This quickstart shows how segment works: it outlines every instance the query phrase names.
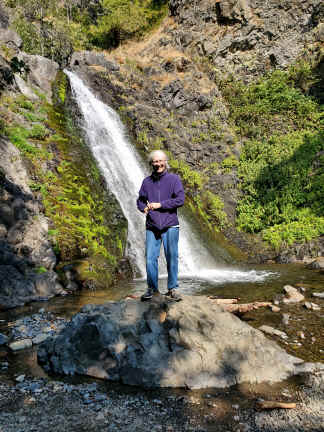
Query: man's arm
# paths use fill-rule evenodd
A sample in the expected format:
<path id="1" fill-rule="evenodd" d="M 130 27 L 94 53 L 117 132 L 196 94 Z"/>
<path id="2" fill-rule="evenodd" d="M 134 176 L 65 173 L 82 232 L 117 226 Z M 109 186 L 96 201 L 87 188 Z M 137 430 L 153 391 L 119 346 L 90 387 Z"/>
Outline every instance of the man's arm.
<path id="1" fill-rule="evenodd" d="M 179 177 L 177 175 L 176 179 L 172 198 L 165 200 L 161 201 L 161 208 L 164 209 L 172 209 L 177 208 L 183 206 L 185 197 L 182 183 Z"/>
<path id="2" fill-rule="evenodd" d="M 137 208 L 142 212 L 147 213 L 147 205 L 148 201 L 147 197 L 147 193 L 145 189 L 144 180 L 139 191 L 139 196 L 137 200 Z"/>

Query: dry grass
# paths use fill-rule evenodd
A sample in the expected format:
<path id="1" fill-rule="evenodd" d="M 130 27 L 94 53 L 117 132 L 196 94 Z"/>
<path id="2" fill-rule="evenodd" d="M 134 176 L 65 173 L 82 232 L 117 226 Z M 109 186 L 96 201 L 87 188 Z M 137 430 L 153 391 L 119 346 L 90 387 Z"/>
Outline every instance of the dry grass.
<path id="1" fill-rule="evenodd" d="M 175 73 L 163 73 L 165 74 L 161 74 L 152 76 L 152 81 L 155 81 L 159 83 L 163 87 L 167 85 L 171 82 L 175 80 L 177 78 L 177 74 Z"/>
<path id="2" fill-rule="evenodd" d="M 89 68 L 97 72 L 105 72 L 108 70 L 104 67 L 99 65 L 90 65 Z"/>
<path id="3" fill-rule="evenodd" d="M 156 47 L 158 46 L 158 42 L 164 34 L 166 29 L 169 29 L 177 26 L 173 18 L 167 16 L 163 21 L 159 27 L 155 30 L 149 34 L 143 39 L 139 41 L 134 40 L 132 41 L 128 41 L 120 46 L 115 50 L 111 53 L 106 53 L 107 57 L 112 57 L 116 60 L 121 64 L 125 63 L 127 58 L 131 59 L 135 61 L 142 62 L 149 64 L 154 61 L 154 57 L 158 55 L 157 51 L 159 51 Z"/>

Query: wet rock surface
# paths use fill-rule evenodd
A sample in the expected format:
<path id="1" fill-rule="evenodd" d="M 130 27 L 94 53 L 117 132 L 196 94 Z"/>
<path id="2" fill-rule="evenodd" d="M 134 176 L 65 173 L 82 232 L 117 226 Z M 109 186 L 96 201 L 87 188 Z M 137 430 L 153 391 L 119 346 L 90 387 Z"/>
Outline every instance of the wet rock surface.
<path id="1" fill-rule="evenodd" d="M 66 375 L 82 374 L 144 387 L 187 387 L 191 388 L 218 387 L 225 387 L 241 382 L 275 382 L 300 372 L 304 368 L 302 360 L 289 355 L 273 342 L 264 337 L 262 333 L 254 329 L 231 314 L 227 313 L 204 297 L 185 296 L 184 301 L 177 303 L 167 303 L 158 297 L 153 302 L 143 303 L 132 299 L 100 305 L 87 305 L 78 313 L 56 338 L 49 339 L 39 346 L 38 361 L 49 371 Z"/>

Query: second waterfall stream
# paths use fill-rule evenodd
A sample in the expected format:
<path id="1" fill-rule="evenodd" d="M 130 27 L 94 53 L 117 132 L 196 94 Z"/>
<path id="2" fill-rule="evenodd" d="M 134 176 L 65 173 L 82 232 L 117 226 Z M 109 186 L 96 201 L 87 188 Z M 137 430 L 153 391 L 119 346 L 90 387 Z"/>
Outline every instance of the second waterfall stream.
<path id="1" fill-rule="evenodd" d="M 109 189 L 116 197 L 124 214 L 128 221 L 128 243 L 126 253 L 138 275 L 145 277 L 145 216 L 136 209 L 136 201 L 142 181 L 149 173 L 127 136 L 126 130 L 117 113 L 111 108 L 98 99 L 84 84 L 82 80 L 73 72 L 65 71 L 70 81 L 72 92 L 83 118 L 85 136 L 98 166 L 104 176 Z M 186 219 L 180 215 L 179 268 L 179 276 L 211 281 L 217 283 L 240 281 L 260 281 L 268 277 L 268 273 L 264 271 L 246 270 L 240 270 L 228 267 L 222 257 L 213 257 L 204 245 L 198 235 L 194 233 Z M 162 259 L 160 271 L 161 275 L 165 274 L 165 265 Z"/>

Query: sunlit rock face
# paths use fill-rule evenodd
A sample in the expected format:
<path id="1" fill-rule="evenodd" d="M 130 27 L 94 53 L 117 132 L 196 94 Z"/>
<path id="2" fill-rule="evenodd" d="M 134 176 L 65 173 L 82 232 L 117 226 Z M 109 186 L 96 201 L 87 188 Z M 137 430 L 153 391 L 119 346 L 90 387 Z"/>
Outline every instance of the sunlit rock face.
<path id="1" fill-rule="evenodd" d="M 101 305 L 87 305 L 78 313 L 56 338 L 48 340 L 39 347 L 38 360 L 46 370 L 61 374 L 81 374 L 146 387 L 188 387 L 192 388 L 225 387 L 242 382 L 254 383 L 279 381 L 299 372 L 305 366 L 301 360 L 290 355 L 258 331 L 231 314 L 224 311 L 205 297 L 185 296 L 181 303 L 167 302 L 162 296 L 158 296 L 150 302 L 142 303 L 136 299 L 128 299 L 118 302 L 112 302 Z"/>

